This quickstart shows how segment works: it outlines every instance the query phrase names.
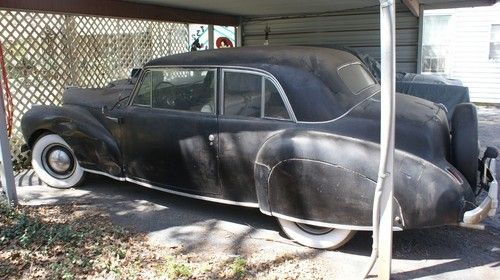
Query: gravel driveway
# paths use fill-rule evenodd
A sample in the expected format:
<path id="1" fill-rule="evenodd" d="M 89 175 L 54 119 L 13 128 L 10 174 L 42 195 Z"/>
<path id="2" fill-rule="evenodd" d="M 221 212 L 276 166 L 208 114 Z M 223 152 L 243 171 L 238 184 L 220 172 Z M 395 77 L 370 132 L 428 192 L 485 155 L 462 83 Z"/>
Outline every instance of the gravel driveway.
<path id="1" fill-rule="evenodd" d="M 241 255 L 247 258 L 259 258 L 263 260 L 272 260 L 272 266 L 284 267 L 281 275 L 287 275 L 293 278 L 303 278 L 346 279 L 359 278 L 363 268 L 367 265 L 371 248 L 371 232 L 359 232 L 352 241 L 337 251 L 312 250 L 295 244 L 286 238 L 273 218 L 261 214 L 259 210 L 211 203 L 173 195 L 97 176 L 90 176 L 85 184 L 78 189 L 64 190 L 56 190 L 37 184 L 38 179 L 30 173 L 18 177 L 25 185 L 18 188 L 19 197 L 23 204 L 38 204 L 74 202 L 101 207 L 108 210 L 113 220 L 117 223 L 149 234 L 151 242 L 179 248 L 186 254 L 198 254 L 208 257 L 230 255 Z M 450 227 L 415 230 L 394 233 L 394 244 L 393 279 L 498 279 L 500 272 L 500 213 L 495 218 L 486 220 L 486 230 L 482 231 Z M 500 108 L 492 107 L 481 107 L 479 111 L 480 127 L 480 142 L 500 148 Z M 297 258 L 294 262 L 281 256 L 293 253 Z M 262 263 L 262 269 L 272 270 L 268 264 Z M 500 175 L 500 163 L 496 172 Z"/>

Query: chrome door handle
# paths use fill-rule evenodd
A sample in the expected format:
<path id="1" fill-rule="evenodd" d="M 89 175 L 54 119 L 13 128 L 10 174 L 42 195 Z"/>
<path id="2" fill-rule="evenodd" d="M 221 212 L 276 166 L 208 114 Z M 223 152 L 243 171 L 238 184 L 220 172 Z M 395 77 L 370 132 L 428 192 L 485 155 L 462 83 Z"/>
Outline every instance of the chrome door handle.
<path id="1" fill-rule="evenodd" d="M 105 116 L 105 118 L 118 124 L 121 124 L 122 122 L 122 118 L 120 117 L 115 117 Z"/>
<path id="2" fill-rule="evenodd" d="M 215 136 L 212 134 L 211 133 L 208 137 L 208 139 L 211 143 L 212 142 L 215 140 Z"/>

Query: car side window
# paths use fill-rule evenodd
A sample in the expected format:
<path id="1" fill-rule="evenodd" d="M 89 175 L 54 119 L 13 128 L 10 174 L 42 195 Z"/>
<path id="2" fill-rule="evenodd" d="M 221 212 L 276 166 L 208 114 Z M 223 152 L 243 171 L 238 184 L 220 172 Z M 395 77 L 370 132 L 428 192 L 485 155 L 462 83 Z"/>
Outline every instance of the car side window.
<path id="1" fill-rule="evenodd" d="M 228 70 L 230 71 L 224 71 L 224 115 L 233 116 L 258 117 L 281 119 L 290 119 L 288 112 L 280 95 L 278 90 L 271 80 L 262 75 L 258 74 Z"/>
<path id="2" fill-rule="evenodd" d="M 278 90 L 274 84 L 267 78 L 263 78 L 265 79 L 264 88 L 264 103 L 263 101 L 264 107 L 263 109 L 264 113 L 264 117 L 270 118 L 283 119 L 287 120 L 291 118 L 290 117 L 286 107 L 280 95 Z"/>
<path id="3" fill-rule="evenodd" d="M 133 101 L 134 105 L 151 107 L 152 80 L 152 78 L 151 71 L 147 71 L 144 75 L 141 84 Z"/>
<path id="4" fill-rule="evenodd" d="M 216 87 L 215 83 L 216 73 L 216 69 L 207 69 L 168 68 L 159 70 L 152 70 L 152 108 L 158 108 L 185 111 L 209 113 L 214 114 L 216 106 L 215 103 Z"/>
<path id="5" fill-rule="evenodd" d="M 261 117 L 261 112 L 262 79 L 260 75 L 242 72 L 224 72 L 224 115 L 253 117 Z"/>

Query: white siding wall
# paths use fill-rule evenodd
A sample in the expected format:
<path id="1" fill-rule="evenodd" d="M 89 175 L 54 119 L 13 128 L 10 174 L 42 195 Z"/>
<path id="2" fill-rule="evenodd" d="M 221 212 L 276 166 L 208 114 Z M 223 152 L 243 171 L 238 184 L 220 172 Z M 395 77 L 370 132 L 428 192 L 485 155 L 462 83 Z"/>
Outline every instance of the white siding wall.
<path id="1" fill-rule="evenodd" d="M 339 45 L 352 47 L 379 59 L 380 55 L 379 8 L 370 8 L 351 11 L 310 16 L 279 18 L 271 18 L 259 17 L 243 19 L 243 45 L 263 45 L 266 25 L 270 26 L 269 45 L 297 45 L 301 44 L 328 45 Z M 418 37 L 418 18 L 414 17 L 404 5 L 398 5 L 396 18 L 397 22 L 397 65 L 398 71 L 411 72 L 416 72 Z"/>
<path id="2" fill-rule="evenodd" d="M 500 24 L 500 4 L 496 4 L 495 6 L 446 10 L 426 11 L 426 14 L 438 13 L 441 14 L 448 12 L 452 15 L 451 27 L 454 34 L 450 48 L 450 54 L 447 58 L 451 62 L 448 77 L 461 80 L 465 86 L 469 87 L 471 101 L 475 102 L 494 103 L 500 103 L 500 61 L 495 61 L 489 60 L 489 52 L 491 33 L 491 24 Z"/>

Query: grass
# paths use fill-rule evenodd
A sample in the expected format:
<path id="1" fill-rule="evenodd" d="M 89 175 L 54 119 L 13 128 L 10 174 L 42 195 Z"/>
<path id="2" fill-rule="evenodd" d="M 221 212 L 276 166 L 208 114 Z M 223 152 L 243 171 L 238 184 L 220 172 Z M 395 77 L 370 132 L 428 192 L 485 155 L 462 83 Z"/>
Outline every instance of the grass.
<path id="1" fill-rule="evenodd" d="M 166 260 L 162 270 L 162 274 L 167 274 L 171 279 L 184 278 L 189 278 L 193 275 L 192 269 L 188 265 L 183 263 L 179 263 L 177 259 L 173 257 L 171 257 Z"/>
<path id="2" fill-rule="evenodd" d="M 233 260 L 233 261 L 231 265 L 232 273 L 236 278 L 242 278 L 245 276 L 246 272 L 247 261 L 243 258 L 239 256 Z"/>
<path id="3" fill-rule="evenodd" d="M 79 206 L 73 205 L 26 207 L 10 208 L 4 202 L 0 202 L 0 278 L 15 279 L 36 277 L 56 279 L 69 279 L 80 278 L 84 275 L 89 276 L 123 276 L 123 271 L 133 264 L 133 258 L 137 256 L 142 247 L 148 249 L 147 243 L 143 236 L 131 234 L 127 231 L 112 225 L 108 218 L 98 211 L 83 211 Z M 148 261 L 147 256 L 144 261 Z"/>

